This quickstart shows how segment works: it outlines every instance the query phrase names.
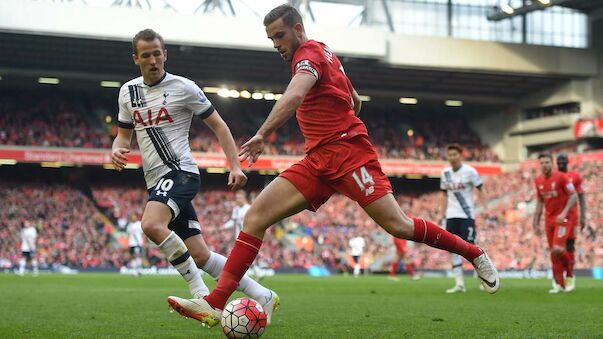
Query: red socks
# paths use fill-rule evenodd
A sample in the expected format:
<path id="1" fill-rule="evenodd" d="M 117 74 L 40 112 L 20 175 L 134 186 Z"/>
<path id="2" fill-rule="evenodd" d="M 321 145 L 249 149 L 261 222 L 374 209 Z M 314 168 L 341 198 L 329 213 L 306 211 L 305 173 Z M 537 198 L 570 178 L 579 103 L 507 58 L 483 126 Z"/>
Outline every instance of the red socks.
<path id="1" fill-rule="evenodd" d="M 262 244 L 262 239 L 249 235 L 241 231 L 228 258 L 215 288 L 209 295 L 204 298 L 212 307 L 222 310 L 229 298 L 236 289 L 240 281 L 255 259 Z"/>
<path id="2" fill-rule="evenodd" d="M 390 277 L 394 277 L 396 273 L 398 265 L 398 262 L 392 262 L 390 269 Z"/>
<path id="3" fill-rule="evenodd" d="M 565 289 L 564 274 L 563 276 L 564 270 L 563 255 L 560 257 L 553 254 L 551 254 L 552 268 L 553 272 L 553 276 L 556 283 Z"/>
<path id="4" fill-rule="evenodd" d="M 575 255 L 575 251 L 565 251 L 566 258 L 567 262 L 566 276 L 571 278 L 572 277 L 574 276 Z"/>
<path id="5" fill-rule="evenodd" d="M 405 264 L 405 265 L 407 272 L 411 278 L 414 276 L 414 268 L 412 264 Z"/>
<path id="6" fill-rule="evenodd" d="M 413 241 L 424 243 L 432 247 L 445 250 L 449 252 L 461 255 L 466 259 L 471 262 L 483 253 L 480 248 L 463 240 L 459 237 L 451 233 L 431 222 L 420 218 L 412 218 L 414 223 L 414 230 Z"/>

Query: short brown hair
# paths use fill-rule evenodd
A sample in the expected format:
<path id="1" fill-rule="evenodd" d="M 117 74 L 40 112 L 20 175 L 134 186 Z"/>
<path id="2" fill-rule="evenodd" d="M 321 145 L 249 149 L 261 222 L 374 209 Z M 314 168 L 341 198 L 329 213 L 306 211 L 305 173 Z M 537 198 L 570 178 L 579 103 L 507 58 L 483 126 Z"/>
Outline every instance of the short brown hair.
<path id="1" fill-rule="evenodd" d="M 159 39 L 161 46 L 162 49 L 165 49 L 165 46 L 164 41 L 162 36 L 153 30 L 151 29 L 145 29 L 140 31 L 134 36 L 134 37 L 132 41 L 132 46 L 133 54 L 137 54 L 137 44 L 139 40 L 148 41 L 152 41 L 156 39 Z"/>
<path id="2" fill-rule="evenodd" d="M 454 150 L 458 151 L 461 155 L 463 151 L 463 150 L 461 146 L 457 143 L 452 143 L 454 144 L 450 144 L 446 146 L 447 151 Z"/>
<path id="3" fill-rule="evenodd" d="M 539 159 L 547 158 L 551 160 L 552 160 L 552 155 L 549 153 L 542 153 L 538 155 L 538 159 L 541 160 Z"/>
<path id="4" fill-rule="evenodd" d="M 294 7 L 287 4 L 283 4 L 271 10 L 264 18 L 263 25 L 267 26 L 271 24 L 281 18 L 283 19 L 283 23 L 288 26 L 291 27 L 298 23 L 303 23 L 302 17 L 298 11 Z"/>

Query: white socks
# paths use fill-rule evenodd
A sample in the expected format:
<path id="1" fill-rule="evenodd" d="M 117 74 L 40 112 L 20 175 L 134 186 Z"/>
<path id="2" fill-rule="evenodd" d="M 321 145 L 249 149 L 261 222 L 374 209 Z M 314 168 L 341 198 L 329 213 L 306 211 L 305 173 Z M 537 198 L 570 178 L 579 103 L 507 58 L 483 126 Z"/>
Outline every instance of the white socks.
<path id="1" fill-rule="evenodd" d="M 209 290 L 205 284 L 196 265 L 194 260 L 190 255 L 183 241 L 172 231 L 165 240 L 160 244 L 158 246 L 169 261 L 188 283 L 190 291 L 194 298 L 199 298 L 209 294 Z"/>
<path id="2" fill-rule="evenodd" d="M 252 298 L 263 304 L 271 297 L 271 291 L 258 283 L 247 275 L 244 275 L 239 284 L 237 289 Z M 203 267 L 201 269 L 217 280 L 218 279 L 226 262 L 227 258 L 215 252 L 210 252 L 210 257 Z"/>
<path id="3" fill-rule="evenodd" d="M 360 264 L 355 264 L 354 267 L 353 275 L 355 276 L 359 276 L 360 272 Z"/>
<path id="4" fill-rule="evenodd" d="M 460 255 L 456 254 L 452 254 L 452 271 L 455 278 L 456 284 L 458 286 L 464 286 L 463 267 L 463 259 Z"/>

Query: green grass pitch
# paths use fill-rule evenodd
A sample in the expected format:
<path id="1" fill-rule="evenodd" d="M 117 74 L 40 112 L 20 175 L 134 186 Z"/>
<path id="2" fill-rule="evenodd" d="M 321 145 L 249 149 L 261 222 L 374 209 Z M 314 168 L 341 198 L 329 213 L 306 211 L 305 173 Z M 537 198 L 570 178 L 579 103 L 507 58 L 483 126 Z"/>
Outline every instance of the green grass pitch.
<path id="1" fill-rule="evenodd" d="M 275 313 L 272 325 L 267 328 L 264 338 L 558 338 L 603 338 L 603 282 L 587 278 L 578 278 L 576 292 L 569 294 L 549 295 L 550 280 L 503 280 L 500 292 L 492 295 L 479 291 L 475 279 L 467 279 L 468 290 L 466 294 L 446 295 L 443 291 L 454 283 L 451 279 L 425 278 L 419 281 L 411 281 L 405 277 L 399 282 L 388 281 L 385 276 L 313 278 L 299 275 L 281 275 L 264 279 L 263 283 L 278 292 L 281 298 L 281 308 Z M 216 327 L 209 330 L 190 320 L 169 312 L 165 299 L 169 295 L 188 296 L 188 291 L 184 282 L 177 276 L 147 276 L 139 278 L 112 274 L 48 275 L 19 277 L 11 274 L 0 274 L 0 338 L 223 338 L 221 329 Z M 213 281 L 206 280 L 213 287 Z"/>

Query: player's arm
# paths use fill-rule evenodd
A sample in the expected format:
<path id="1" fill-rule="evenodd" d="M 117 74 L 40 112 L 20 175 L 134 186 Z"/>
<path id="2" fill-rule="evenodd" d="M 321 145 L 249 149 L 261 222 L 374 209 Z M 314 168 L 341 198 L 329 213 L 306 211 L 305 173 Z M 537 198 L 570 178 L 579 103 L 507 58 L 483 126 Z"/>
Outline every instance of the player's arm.
<path id="1" fill-rule="evenodd" d="M 570 191 L 570 196 L 564 208 L 557 218 L 557 223 L 563 223 L 567 216 L 570 210 L 578 200 L 577 194 L 574 190 Z"/>
<path id="2" fill-rule="evenodd" d="M 354 111 L 356 116 L 358 116 L 361 110 L 362 102 L 356 90 L 354 89 L 352 93 L 352 96 L 354 104 Z"/>
<path id="3" fill-rule="evenodd" d="M 241 169 L 238 161 L 235 142 L 230 130 L 228 126 L 215 109 L 208 117 L 203 120 L 205 124 L 209 127 L 216 136 L 228 160 L 230 170 L 228 186 L 231 190 L 236 190 L 244 186 L 247 182 L 247 178 Z"/>
<path id="4" fill-rule="evenodd" d="M 578 198 L 580 213 L 580 232 L 584 229 L 586 222 L 585 223 L 586 217 L 586 208 L 585 197 L 583 192 L 579 192 L 581 193 L 578 193 Z"/>
<path id="5" fill-rule="evenodd" d="M 264 140 L 292 117 L 296 110 L 301 104 L 305 96 L 317 81 L 317 77 L 309 73 L 303 72 L 298 72 L 292 79 L 282 97 L 276 103 L 273 107 L 268 117 L 257 132 L 256 135 L 243 145 L 239 154 L 241 162 L 249 158 L 249 167 L 255 162 L 263 150 L 264 146 Z"/>
<path id="6" fill-rule="evenodd" d="M 485 218 L 487 215 L 488 207 L 488 203 L 486 191 L 483 184 L 476 187 L 477 191 L 478 199 L 482 207 L 482 214 Z"/>
<path id="7" fill-rule="evenodd" d="M 120 171 L 126 166 L 128 159 L 127 155 L 130 151 L 131 141 L 133 133 L 133 126 L 125 126 L 128 124 L 120 124 L 120 128 L 119 126 L 118 129 L 117 135 L 112 145 L 112 162 L 116 170 Z"/>
<path id="8" fill-rule="evenodd" d="M 537 204 L 535 209 L 533 221 L 533 228 L 536 232 L 537 231 L 539 230 L 540 220 L 543 210 L 543 203 L 542 199 L 538 196 L 537 200 Z"/>
<path id="9" fill-rule="evenodd" d="M 446 213 L 448 205 L 448 194 L 446 190 L 442 190 L 440 207 L 441 206 L 440 212 L 441 216 L 440 218 L 442 225 L 446 217 Z"/>

